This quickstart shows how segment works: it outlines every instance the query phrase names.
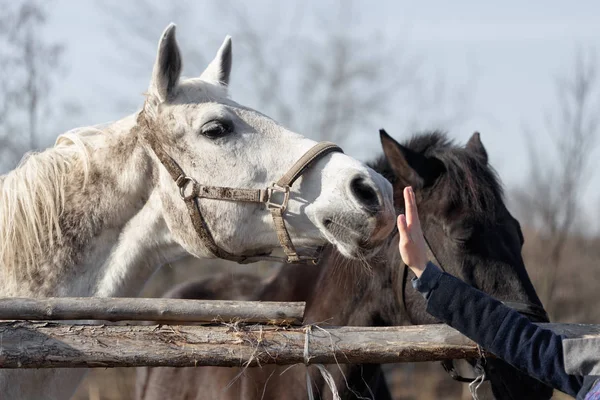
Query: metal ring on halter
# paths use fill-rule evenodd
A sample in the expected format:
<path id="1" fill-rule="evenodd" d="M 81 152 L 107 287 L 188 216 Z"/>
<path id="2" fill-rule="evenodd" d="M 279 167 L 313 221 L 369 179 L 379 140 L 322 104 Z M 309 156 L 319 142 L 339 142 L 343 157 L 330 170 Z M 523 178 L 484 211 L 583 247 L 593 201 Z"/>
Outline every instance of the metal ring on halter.
<path id="1" fill-rule="evenodd" d="M 280 209 L 283 213 L 286 209 L 289 201 L 290 195 L 290 185 L 280 186 L 275 182 L 270 185 L 267 189 L 267 198 L 266 205 L 268 209 L 276 208 Z M 283 199 L 281 203 L 273 202 L 273 193 L 277 193 L 275 192 L 283 193 Z"/>
<path id="2" fill-rule="evenodd" d="M 188 195 L 185 194 L 185 191 L 188 185 L 191 183 L 193 187 L 197 186 L 197 182 L 194 178 L 187 176 L 181 176 L 176 180 L 176 184 L 179 188 L 179 193 L 181 198 L 186 201 L 196 197 L 196 193 L 192 188 L 192 192 Z"/>

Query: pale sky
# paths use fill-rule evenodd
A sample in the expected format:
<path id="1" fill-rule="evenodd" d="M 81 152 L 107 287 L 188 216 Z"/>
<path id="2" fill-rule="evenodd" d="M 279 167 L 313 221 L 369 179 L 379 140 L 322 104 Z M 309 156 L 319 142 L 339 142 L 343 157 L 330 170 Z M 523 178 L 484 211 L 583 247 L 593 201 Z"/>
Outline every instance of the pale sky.
<path id="1" fill-rule="evenodd" d="M 412 53 L 423 59 L 431 70 L 442 74 L 447 84 L 475 81 L 470 96 L 471 107 L 468 117 L 456 126 L 448 127 L 451 136 L 463 142 L 476 130 L 480 131 L 492 163 L 507 186 L 519 182 L 525 171 L 525 151 L 524 126 L 530 126 L 541 149 L 548 144 L 542 130 L 545 110 L 553 104 L 555 97 L 554 81 L 557 75 L 570 69 L 578 45 L 593 49 L 600 55 L 600 2 L 589 0 L 573 2 L 551 0 L 486 2 L 470 0 L 438 1 L 384 1 L 354 2 L 353 31 L 357 34 L 379 28 L 389 42 L 395 39 Z M 98 10 L 98 2 L 90 0 L 56 0 L 52 7 L 47 34 L 66 43 L 66 80 L 57 90 L 59 97 L 82 102 L 85 106 L 83 115 L 72 120 L 66 128 L 118 119 L 126 113 L 117 109 L 118 100 L 124 96 L 138 96 L 141 104 L 153 60 L 149 57 L 147 70 L 133 76 L 114 60 L 119 52 L 111 38 L 110 17 Z M 198 14 L 198 26 L 213 31 L 219 38 L 230 32 L 226 23 L 221 25 L 212 1 L 199 1 L 193 12 Z M 378 126 L 373 126 L 373 139 L 381 125 L 397 139 L 407 138 L 410 133 L 400 115 L 393 115 Z M 364 143 L 354 143 L 347 148 L 347 152 L 363 160 L 371 159 L 378 150 L 378 144 L 370 138 Z M 262 14 L 270 10 L 274 1 L 244 1 L 250 6 L 254 21 L 260 23 Z M 205 39 L 188 37 L 193 28 L 188 26 L 178 37 L 182 46 L 206 45 Z M 304 1 L 306 14 L 315 7 L 325 12 L 336 9 L 334 1 Z M 236 99 L 236 85 L 246 77 L 236 76 L 235 36 L 234 54 L 232 98 L 252 107 L 252 98 Z M 589 195 L 596 207 L 600 198 L 600 175 L 596 175 Z M 208 57 L 212 57 L 219 43 L 215 43 L 210 47 L 199 49 Z M 156 27 L 156 41 L 169 20 L 166 15 L 164 23 Z M 278 6 L 286 16 L 295 13 L 284 4 Z M 428 128 L 429 121 L 419 121 L 419 127 Z M 308 23 L 305 34 L 312 34 Z"/>

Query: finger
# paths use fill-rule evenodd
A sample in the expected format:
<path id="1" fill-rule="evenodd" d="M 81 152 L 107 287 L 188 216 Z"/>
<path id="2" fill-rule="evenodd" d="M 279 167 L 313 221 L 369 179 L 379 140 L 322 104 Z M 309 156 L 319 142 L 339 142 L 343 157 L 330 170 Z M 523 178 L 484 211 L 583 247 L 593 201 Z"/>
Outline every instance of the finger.
<path id="1" fill-rule="evenodd" d="M 409 238 L 409 236 L 407 222 L 406 218 L 404 214 L 400 214 L 397 219 L 397 223 L 398 229 L 400 233 L 400 238 L 402 239 Z"/>
<path id="2" fill-rule="evenodd" d="M 406 208 L 406 217 L 407 225 L 411 226 L 419 223 L 418 217 L 418 213 L 415 199 L 414 194 L 410 186 L 404 189 L 404 196 Z"/>
<path id="3" fill-rule="evenodd" d="M 412 199 L 413 211 L 413 219 L 414 217 L 413 224 L 419 225 L 418 226 L 420 230 L 420 221 L 417 204 L 416 203 L 416 196 L 414 191 L 412 187 L 410 187 L 410 191 Z"/>

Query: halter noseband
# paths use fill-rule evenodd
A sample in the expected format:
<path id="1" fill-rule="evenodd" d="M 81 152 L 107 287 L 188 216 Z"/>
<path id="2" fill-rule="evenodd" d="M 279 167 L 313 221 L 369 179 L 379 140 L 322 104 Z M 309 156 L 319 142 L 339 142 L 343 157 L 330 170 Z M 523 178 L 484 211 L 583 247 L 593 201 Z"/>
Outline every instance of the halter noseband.
<path id="1" fill-rule="evenodd" d="M 244 189 L 201 185 L 193 178 L 185 174 L 181 167 L 169 156 L 155 139 L 148 137 L 147 141 L 156 155 L 177 185 L 180 196 L 185 203 L 195 231 L 208 250 L 216 257 L 244 264 L 263 260 L 274 261 L 285 261 L 289 263 L 317 263 L 319 257 L 299 255 L 291 239 L 283 217 L 288 205 L 291 186 L 306 170 L 312 163 L 333 152 L 344 152 L 341 148 L 330 142 L 320 142 L 310 149 L 276 182 L 264 189 Z M 272 256 L 268 253 L 264 253 L 246 256 L 233 254 L 223 249 L 217 245 L 202 214 L 197 199 L 200 198 L 215 199 L 219 200 L 258 203 L 263 203 L 270 211 L 279 241 L 286 255 L 286 258 Z M 275 193 L 280 193 L 282 198 L 276 199 Z"/>

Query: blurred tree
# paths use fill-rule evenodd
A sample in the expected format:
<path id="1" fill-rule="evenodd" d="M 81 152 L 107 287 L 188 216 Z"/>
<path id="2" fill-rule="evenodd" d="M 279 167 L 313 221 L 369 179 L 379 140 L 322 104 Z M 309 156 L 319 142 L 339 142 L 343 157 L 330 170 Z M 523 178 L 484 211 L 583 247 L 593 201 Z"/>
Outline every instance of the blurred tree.
<path id="1" fill-rule="evenodd" d="M 340 3 L 333 13 L 315 14 L 317 30 L 311 30 L 311 35 L 301 33 L 307 24 L 305 5 L 301 2 L 297 3 L 282 21 L 276 21 L 287 13 L 274 9 L 268 20 L 259 25 L 239 3 L 222 2 L 220 15 L 229 15 L 233 20 L 235 40 L 247 56 L 243 59 L 249 76 L 256 77 L 250 82 L 244 82 L 247 91 L 257 98 L 259 109 L 264 109 L 292 128 L 316 139 L 345 143 L 351 136 L 380 125 L 382 120 L 392 112 L 393 101 L 406 92 L 415 90 L 419 63 L 416 59 L 394 47 L 374 28 L 369 35 L 362 37 L 354 28 L 359 22 L 350 2 Z M 279 32 L 274 35 L 273 26 Z"/>
<path id="2" fill-rule="evenodd" d="M 533 142 L 533 135 L 529 135 L 529 170 L 524 187 L 515 192 L 522 222 L 536 230 L 539 244 L 535 262 L 540 269 L 537 285 L 542 300 L 551 317 L 556 317 L 560 303 L 557 288 L 559 284 L 559 273 L 566 263 L 574 263 L 572 257 L 565 259 L 565 252 L 569 245 L 574 246 L 579 243 L 569 235 L 579 236 L 581 231 L 574 232 L 578 219 L 582 218 L 583 201 L 584 195 L 594 172 L 589 167 L 600 131 L 600 121 L 598 115 L 600 104 L 600 86 L 595 52 L 581 50 L 576 53 L 572 72 L 559 78 L 556 85 L 557 93 L 557 108 L 547 115 L 547 132 L 551 140 L 551 149 L 540 148 L 539 144 Z"/>
<path id="3" fill-rule="evenodd" d="M 60 60 L 63 52 L 63 46 L 47 39 L 43 33 L 43 28 L 46 23 L 48 2 L 33 0 L 11 1 L 2 0 L 0 4 L 0 93 L 0 169 L 10 167 L 24 151 L 43 147 L 44 130 L 39 122 L 51 112 L 53 102 L 49 101 L 54 77 L 59 71 Z"/>
<path id="4" fill-rule="evenodd" d="M 118 2 L 103 3 L 103 8 L 110 17 L 111 36 L 126 46 L 130 57 L 120 57 L 122 63 L 143 62 L 140 66 L 147 70 L 155 51 L 159 28 L 172 21 L 185 33 L 178 36 L 181 41 L 194 40 L 193 46 L 183 45 L 184 63 L 198 69 L 192 75 L 199 74 L 212 54 L 205 49 L 214 48 L 224 38 L 214 30 L 225 31 L 233 35 L 236 73 L 232 84 L 236 99 L 253 106 L 293 129 L 318 140 L 331 140 L 344 145 L 367 130 L 375 137 L 381 122 L 404 117 L 407 109 L 415 109 L 415 114 L 441 109 L 446 102 L 459 105 L 431 124 L 439 126 L 455 122 L 463 116 L 468 105 L 468 91 L 444 85 L 442 78 L 433 79 L 420 69 L 423 62 L 399 46 L 400 41 L 394 37 L 394 44 L 374 27 L 365 35 L 355 28 L 361 24 L 351 2 L 340 2 L 337 6 L 326 8 L 309 7 L 303 2 L 269 3 L 267 13 L 259 13 L 256 8 L 240 2 L 220 1 L 213 3 L 214 11 L 189 1 L 166 3 L 149 0 L 138 0 L 134 2 Z M 206 15 L 219 15 L 218 19 L 206 24 Z M 124 33 L 115 35 L 115 28 Z"/>

